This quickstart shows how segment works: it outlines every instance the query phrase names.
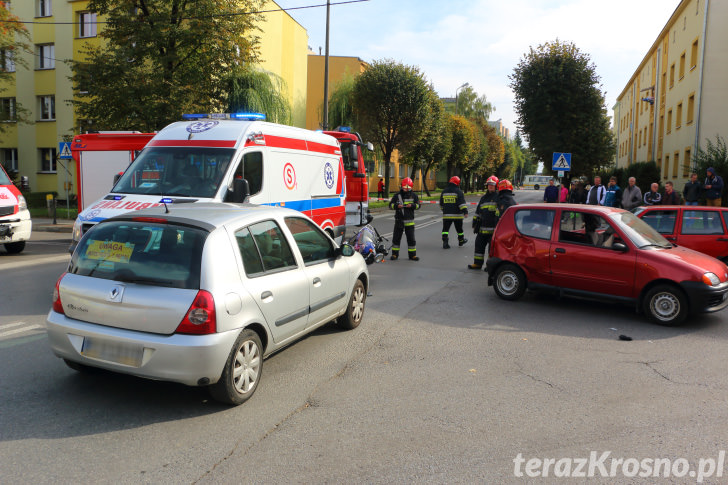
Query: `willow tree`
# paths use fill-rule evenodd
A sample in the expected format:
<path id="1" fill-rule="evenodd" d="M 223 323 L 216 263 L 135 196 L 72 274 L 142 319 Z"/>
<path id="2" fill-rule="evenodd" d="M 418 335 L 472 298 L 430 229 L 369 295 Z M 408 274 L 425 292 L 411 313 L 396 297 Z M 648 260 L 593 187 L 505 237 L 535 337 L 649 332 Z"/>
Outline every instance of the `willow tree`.
<path id="1" fill-rule="evenodd" d="M 292 119 L 291 108 L 289 103 L 285 96 L 287 90 L 285 81 L 274 73 L 255 68 L 248 68 L 239 70 L 227 77 L 228 85 L 228 112 L 258 112 L 266 114 L 266 121 L 282 124 L 291 124 Z"/>
<path id="2" fill-rule="evenodd" d="M 180 117 L 185 112 L 221 112 L 228 104 L 228 75 L 233 70 L 257 61 L 258 32 L 262 15 L 253 13 L 264 3 L 259 0 L 89 0 L 87 8 L 106 20 L 105 28 L 98 34 L 103 43 L 97 47 L 87 42 L 81 51 L 83 61 L 71 61 L 74 98 L 71 102 L 79 118 L 87 121 L 96 129 L 135 129 L 143 131 L 157 130 Z"/>

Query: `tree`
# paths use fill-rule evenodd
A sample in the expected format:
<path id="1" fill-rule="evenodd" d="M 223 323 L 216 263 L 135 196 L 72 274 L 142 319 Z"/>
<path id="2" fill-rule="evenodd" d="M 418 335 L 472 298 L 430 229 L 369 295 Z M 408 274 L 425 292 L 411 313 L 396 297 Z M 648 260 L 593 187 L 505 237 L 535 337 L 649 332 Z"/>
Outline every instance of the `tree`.
<path id="1" fill-rule="evenodd" d="M 217 112 L 228 106 L 229 71 L 257 60 L 256 24 L 263 18 L 258 14 L 239 13 L 257 11 L 263 0 L 89 0 L 88 9 L 106 17 L 106 28 L 99 34 L 105 45 L 95 47 L 88 43 L 82 50 L 85 61 L 71 61 L 75 98 L 71 101 L 78 116 L 97 129 L 114 129 L 154 131 L 179 118 L 185 112 Z"/>
<path id="2" fill-rule="evenodd" d="M 470 119 L 482 119 L 486 121 L 489 119 L 490 115 L 496 109 L 487 100 L 485 95 L 479 96 L 477 92 L 468 84 L 458 93 L 457 100 L 456 113 L 464 116 Z"/>
<path id="3" fill-rule="evenodd" d="M 280 76 L 264 70 L 248 67 L 237 71 L 227 77 L 228 105 L 228 112 L 258 112 L 265 113 L 267 121 L 282 124 L 291 124 L 291 107 L 284 95 L 286 88 L 285 82 Z"/>
<path id="4" fill-rule="evenodd" d="M 356 116 L 353 105 L 354 101 L 353 98 L 354 92 L 355 78 L 347 73 L 335 86 L 333 91 L 329 97 L 329 126 L 334 127 L 341 126 L 358 127 Z M 321 108 L 323 111 L 323 101 Z"/>
<path id="5" fill-rule="evenodd" d="M 22 66 L 27 67 L 23 57 L 18 54 L 22 51 L 32 52 L 29 45 L 30 37 L 28 31 L 18 17 L 10 13 L 4 3 L 0 3 L 0 87 L 0 93 L 5 92 L 15 79 L 14 69 L 8 69 L 12 66 Z M 14 100 L 11 104 L 4 104 L 0 108 L 0 121 L 12 121 L 20 123 L 28 123 L 29 112 Z M 9 125 L 5 123 L 0 123 L 0 134 L 5 133 Z"/>
<path id="6" fill-rule="evenodd" d="M 713 168 L 716 174 L 721 176 L 724 180 L 728 179 L 728 149 L 725 139 L 716 134 L 716 140 L 714 144 L 710 139 L 706 139 L 707 145 L 705 149 L 699 146 L 693 158 L 693 164 L 695 172 L 704 177 L 708 168 Z M 722 192 L 722 198 L 721 205 L 726 207 L 728 199 L 728 189 L 724 188 Z"/>
<path id="7" fill-rule="evenodd" d="M 446 160 L 446 170 L 448 179 L 455 174 L 456 167 L 460 167 L 467 166 L 468 161 L 470 160 L 476 147 L 476 133 L 471 122 L 462 116 L 453 115 L 449 115 L 450 119 L 449 124 L 451 132 L 452 147 L 449 155 Z"/>
<path id="8" fill-rule="evenodd" d="M 572 172 L 593 174 L 594 170 L 608 163 L 613 157 L 615 146 L 605 105 L 605 98 L 601 91 L 600 79 L 588 55 L 581 53 L 574 44 L 557 41 L 541 45 L 524 56 L 509 77 L 515 97 L 515 108 L 520 126 L 528 137 L 530 148 L 539 159 L 551 161 L 553 152 L 572 152 Z"/>
<path id="9" fill-rule="evenodd" d="M 374 61 L 370 67 L 356 78 L 354 90 L 354 107 L 357 113 L 362 132 L 382 149 L 385 166 L 385 180 L 389 180 L 392 153 L 397 149 L 406 153 L 424 134 L 431 121 L 430 89 L 423 75 L 417 67 L 403 65 L 392 60 Z M 385 197 L 389 196 L 388 185 L 385 185 Z"/>

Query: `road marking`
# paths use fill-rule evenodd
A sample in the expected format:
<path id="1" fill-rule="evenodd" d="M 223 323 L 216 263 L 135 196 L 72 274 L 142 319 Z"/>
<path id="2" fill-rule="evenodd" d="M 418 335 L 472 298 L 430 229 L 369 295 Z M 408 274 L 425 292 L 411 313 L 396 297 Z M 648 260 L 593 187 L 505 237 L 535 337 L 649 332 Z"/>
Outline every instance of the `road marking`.
<path id="1" fill-rule="evenodd" d="M 26 322 L 14 322 L 16 323 L 12 323 L 0 326 L 1 329 L 7 329 L 13 327 L 21 326 L 22 325 L 26 325 Z"/>
<path id="2" fill-rule="evenodd" d="M 11 269 L 29 266 L 62 262 L 70 262 L 70 255 L 62 255 L 52 256 L 35 259 L 25 259 L 25 257 L 17 261 L 6 263 L 3 261 L 5 258 L 0 259 L 0 269 Z"/>
<path id="3" fill-rule="evenodd" d="M 37 329 L 44 328 L 39 325 L 32 324 L 25 327 L 12 330 L 4 332 L 0 332 L 0 338 L 15 334 Z"/>

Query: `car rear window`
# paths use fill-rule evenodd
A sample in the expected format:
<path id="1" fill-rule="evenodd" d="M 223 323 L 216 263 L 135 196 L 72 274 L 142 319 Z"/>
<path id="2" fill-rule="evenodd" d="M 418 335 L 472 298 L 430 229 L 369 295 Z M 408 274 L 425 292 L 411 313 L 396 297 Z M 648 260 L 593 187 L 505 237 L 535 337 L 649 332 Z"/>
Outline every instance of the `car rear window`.
<path id="1" fill-rule="evenodd" d="M 72 257 L 69 272 L 80 275 L 104 279 L 157 286 L 191 289 L 199 289 L 201 257 L 203 245 L 208 233 L 202 229 L 171 224 L 122 221 L 114 221 L 96 225 L 84 235 Z"/>
<path id="2" fill-rule="evenodd" d="M 554 210 L 518 210 L 514 217 L 516 226 L 521 233 L 528 236 L 544 239 L 550 239 L 552 231 L 555 212 Z"/>
<path id="3" fill-rule="evenodd" d="M 655 210 L 647 213 L 641 218 L 644 221 L 654 229 L 662 234 L 671 234 L 674 232 L 675 224 L 677 217 L 677 211 L 671 210 Z"/>

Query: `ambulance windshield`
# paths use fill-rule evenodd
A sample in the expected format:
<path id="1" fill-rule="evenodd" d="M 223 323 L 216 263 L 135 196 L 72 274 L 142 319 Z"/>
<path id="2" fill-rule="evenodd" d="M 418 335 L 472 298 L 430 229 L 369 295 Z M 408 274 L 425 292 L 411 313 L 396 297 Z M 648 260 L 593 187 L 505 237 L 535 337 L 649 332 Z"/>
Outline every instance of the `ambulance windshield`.
<path id="1" fill-rule="evenodd" d="M 211 198 L 217 193 L 234 154 L 235 149 L 193 147 L 151 147 L 144 149 L 112 189 L 112 193 L 138 194 Z"/>

